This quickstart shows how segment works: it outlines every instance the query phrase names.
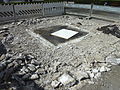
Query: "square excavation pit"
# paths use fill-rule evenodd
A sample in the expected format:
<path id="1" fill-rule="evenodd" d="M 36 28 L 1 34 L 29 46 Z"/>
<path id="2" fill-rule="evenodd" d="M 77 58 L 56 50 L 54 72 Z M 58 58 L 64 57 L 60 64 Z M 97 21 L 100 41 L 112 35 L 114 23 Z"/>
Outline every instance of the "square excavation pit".
<path id="1" fill-rule="evenodd" d="M 54 26 L 46 28 L 42 28 L 35 30 L 34 29 L 34 33 L 38 34 L 44 38 L 44 39 L 48 40 L 48 41 L 56 46 L 63 43 L 70 41 L 75 39 L 80 38 L 88 34 L 88 32 L 82 31 L 78 29 L 69 27 L 70 26 Z"/>

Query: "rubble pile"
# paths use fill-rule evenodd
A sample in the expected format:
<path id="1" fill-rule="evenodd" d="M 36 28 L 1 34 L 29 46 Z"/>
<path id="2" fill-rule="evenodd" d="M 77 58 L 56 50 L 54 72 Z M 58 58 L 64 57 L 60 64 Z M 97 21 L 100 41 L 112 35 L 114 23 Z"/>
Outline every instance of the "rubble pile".
<path id="1" fill-rule="evenodd" d="M 111 34 L 119 38 L 120 38 L 120 31 L 119 27 L 115 24 L 114 25 L 110 25 L 104 26 L 100 28 L 96 29 L 100 31 L 101 31 L 106 34 Z"/>
<path id="2" fill-rule="evenodd" d="M 80 19 L 76 16 L 69 16 L 65 15 L 67 16 L 60 16 L 54 17 L 33 19 L 21 21 L 16 24 L 11 24 L 6 27 L 3 26 L 0 30 L 0 89 L 24 90 L 55 90 L 53 89 L 60 90 L 80 90 L 81 87 L 87 83 L 90 84 L 95 84 L 97 80 L 101 77 L 102 73 L 110 71 L 112 65 L 118 65 L 120 64 L 119 49 L 120 45 L 119 40 L 120 39 L 112 36 L 109 36 L 103 33 L 99 33 L 96 29 L 98 27 L 97 23 L 93 23 L 92 21 L 89 21 L 90 25 L 86 25 L 87 21 L 84 21 Z M 89 29 L 90 34 L 80 42 L 72 43 L 61 46 L 60 45 L 53 47 L 48 47 L 43 45 L 41 41 L 31 36 L 26 29 L 29 29 L 37 27 L 48 27 L 58 25 L 65 25 L 66 23 L 82 29 Z M 99 28 L 99 30 L 107 32 L 112 33 L 117 29 L 119 28 L 115 25 L 111 26 L 112 25 L 106 26 Z M 120 33 L 114 33 L 118 38 L 119 34 Z M 113 29 L 107 29 L 105 28 L 110 28 L 109 27 Z"/>
<path id="3" fill-rule="evenodd" d="M 37 90 L 41 89 L 42 90 L 42 88 L 36 87 L 34 82 L 31 80 L 35 80 L 41 77 L 38 76 L 38 74 L 36 70 L 40 68 L 40 64 L 37 63 L 37 59 L 31 54 L 27 54 L 26 52 L 26 54 L 22 53 L 14 52 L 11 50 L 10 46 L 14 39 L 13 35 L 11 34 L 10 33 L 8 28 L 4 28 L 0 29 L 0 40 L 1 38 L 0 45 L 0 89 L 6 89 L 4 90 L 8 89 L 15 90 L 21 89 L 24 90 L 22 89 L 29 90 Z"/>

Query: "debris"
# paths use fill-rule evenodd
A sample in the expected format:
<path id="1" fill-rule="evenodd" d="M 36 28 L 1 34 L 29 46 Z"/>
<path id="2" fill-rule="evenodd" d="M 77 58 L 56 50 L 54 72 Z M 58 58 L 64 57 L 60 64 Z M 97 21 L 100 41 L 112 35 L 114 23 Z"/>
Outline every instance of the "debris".
<path id="1" fill-rule="evenodd" d="M 95 75 L 93 74 L 95 73 L 89 73 L 90 78 L 93 79 Z"/>
<path id="2" fill-rule="evenodd" d="M 88 81 L 89 84 L 95 84 L 95 82 L 93 81 Z"/>
<path id="3" fill-rule="evenodd" d="M 107 70 L 105 66 L 103 66 L 100 68 L 100 72 L 106 72 Z"/>
<path id="4" fill-rule="evenodd" d="M 38 79 L 40 77 L 36 74 L 34 74 L 29 78 L 32 80 Z"/>
<path id="5" fill-rule="evenodd" d="M 1 28 L 0 27 L 0 31 L 3 30 L 9 30 L 9 28 L 5 26 Z"/>
<path id="6" fill-rule="evenodd" d="M 60 84 L 61 83 L 56 80 L 54 80 L 53 82 L 52 80 L 51 86 L 55 88 L 59 86 Z"/>
<path id="7" fill-rule="evenodd" d="M 46 73 L 45 69 L 40 68 L 38 69 L 37 69 L 35 73 L 39 74 L 40 75 L 46 74 L 47 72 Z"/>
<path id="8" fill-rule="evenodd" d="M 88 73 L 87 73 L 83 71 L 77 71 L 73 72 L 74 76 L 78 79 L 77 80 L 81 81 L 82 80 L 89 79 L 89 77 Z"/>
<path id="9" fill-rule="evenodd" d="M 3 42 L 3 43 L 8 45 L 13 42 L 14 38 L 15 37 L 11 34 L 7 35 L 7 36 Z"/>
<path id="10" fill-rule="evenodd" d="M 107 71 L 111 71 L 111 68 L 106 67 L 106 71 L 109 72 Z"/>
<path id="11" fill-rule="evenodd" d="M 32 55 L 28 54 L 29 55 L 25 55 L 26 60 L 31 60 L 36 58 Z"/>
<path id="12" fill-rule="evenodd" d="M 24 80 L 29 80 L 29 77 L 32 75 L 30 73 L 26 74 L 25 72 L 25 75 L 21 78 Z"/>
<path id="13" fill-rule="evenodd" d="M 79 22 L 76 24 L 81 25 L 83 24 Z"/>
<path id="14" fill-rule="evenodd" d="M 120 58 L 106 58 L 106 62 L 111 64 L 114 65 L 119 65 L 120 63 Z"/>
<path id="15" fill-rule="evenodd" d="M 35 65 L 31 64 L 28 64 L 28 69 L 31 71 L 35 71 L 36 70 Z"/>
<path id="16" fill-rule="evenodd" d="M 2 54 L 0 57 L 0 61 L 4 59 L 5 59 L 5 54 Z"/>
<path id="17" fill-rule="evenodd" d="M 75 85 L 68 89 L 71 90 L 79 90 L 84 86 L 86 85 L 86 82 L 83 81 L 79 82 L 79 83 Z"/>
<path id="18" fill-rule="evenodd" d="M 43 18 L 26 20 L 22 22 L 23 21 L 21 21 L 17 23 L 18 25 L 15 24 L 11 26 L 8 26 L 12 24 L 8 24 L 6 28 L 0 29 L 0 89 L 2 89 L 1 86 L 3 85 L 7 86 L 2 90 L 7 90 L 7 87 L 12 86 L 11 87 L 11 89 L 30 90 L 32 89 L 37 90 L 36 87 L 40 86 L 44 87 L 45 90 L 59 89 L 60 90 L 80 90 L 81 87 L 87 83 L 91 84 L 95 84 L 96 83 L 92 81 L 99 79 L 101 76 L 102 72 L 106 72 L 111 70 L 111 66 L 120 64 L 119 51 L 120 51 L 119 44 L 119 38 L 114 37 L 110 35 L 109 39 L 108 36 L 95 30 L 94 28 L 98 27 L 98 25 L 102 25 L 104 23 L 93 23 L 89 20 L 90 24 L 94 26 L 87 26 L 88 22 L 84 20 L 84 22 L 76 17 L 72 16 L 66 16 L 62 20 L 63 16 L 58 17 Z M 45 28 L 57 25 L 56 21 L 59 17 L 59 21 L 60 25 L 63 25 L 68 26 L 68 30 L 72 27 L 81 28 L 77 31 L 81 30 L 80 31 L 85 29 L 86 31 L 91 32 L 82 40 L 80 39 L 70 40 L 64 44 L 58 44 L 57 46 L 47 47 L 43 45 L 42 46 L 42 41 L 43 37 L 39 38 L 38 35 L 34 39 L 30 34 L 29 36 L 29 32 L 36 29 L 43 28 L 46 26 Z M 110 34 L 116 35 L 118 37 L 120 35 L 118 31 L 114 31 L 117 30 L 119 26 L 115 25 L 117 26 L 110 27 L 106 27 L 104 32 Z M 114 54 L 118 57 L 110 57 L 105 59 L 105 57 L 110 54 Z M 68 71 L 67 72 L 69 73 L 62 73 L 64 72 Z M 59 28 L 60 31 L 63 28 Z M 63 20 L 65 20 L 64 22 L 63 24 Z M 34 28 L 34 24 L 36 24 L 35 26 Z M 27 32 L 26 34 L 26 30 L 27 28 Z M 44 31 L 40 33 L 44 33 Z M 83 24 L 84 26 L 81 25 Z M 49 43 L 44 43 L 47 44 Z M 40 90 L 42 89 L 37 89 Z"/>
<path id="19" fill-rule="evenodd" d="M 93 74 L 94 73 L 98 73 L 100 71 L 96 68 L 94 69 L 92 69 Z"/>
<path id="20" fill-rule="evenodd" d="M 65 85 L 69 86 L 73 86 L 76 82 L 76 80 L 68 74 L 66 73 L 65 73 L 59 77 L 58 80 L 60 82 L 64 85 L 67 86 Z"/>
<path id="21" fill-rule="evenodd" d="M 7 49 L 6 49 L 5 45 L 3 45 L 3 43 L 0 41 L 0 58 L 2 56 L 2 57 L 5 56 L 3 54 L 6 54 L 7 53 Z M 1 58 L 2 60 L 3 58 Z M 3 56 L 2 55 L 3 55 Z"/>
<path id="22" fill-rule="evenodd" d="M 58 70 L 58 68 L 61 63 L 62 62 L 55 62 L 54 65 L 53 72 L 59 71 Z"/>
<path id="23" fill-rule="evenodd" d="M 118 26 L 114 24 L 115 25 L 110 25 L 104 26 L 100 28 L 99 28 L 96 30 L 103 31 L 103 33 L 107 34 L 111 34 L 119 38 L 120 38 L 120 31 Z"/>
<path id="24" fill-rule="evenodd" d="M 17 25 L 19 25 L 23 23 L 23 21 L 19 21 L 18 23 L 17 21 Z"/>
<path id="25" fill-rule="evenodd" d="M 101 77 L 101 73 L 99 72 L 93 77 L 96 79 L 100 78 Z"/>

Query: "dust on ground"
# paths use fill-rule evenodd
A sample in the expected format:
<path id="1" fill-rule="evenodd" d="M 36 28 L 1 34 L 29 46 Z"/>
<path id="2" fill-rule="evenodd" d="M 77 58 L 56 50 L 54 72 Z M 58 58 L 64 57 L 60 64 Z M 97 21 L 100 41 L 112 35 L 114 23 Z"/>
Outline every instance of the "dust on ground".
<path id="1" fill-rule="evenodd" d="M 116 24 L 118 28 L 120 27 L 120 23 L 114 23 L 105 21 L 97 20 L 82 19 L 82 18 L 78 16 L 74 16 L 64 15 L 62 16 L 51 17 L 45 18 L 37 18 L 25 20 L 20 21 L 16 23 L 12 23 L 0 26 L 2 28 L 8 28 L 8 30 L 5 30 L 5 33 L 8 32 L 6 36 L 1 36 L 1 40 L 2 44 L 0 44 L 6 47 L 7 52 L 1 54 L 2 59 L 1 60 L 1 65 L 2 69 L 0 75 L 5 74 L 4 78 L 7 78 L 5 69 L 7 68 L 7 70 L 11 70 L 10 75 L 11 76 L 8 75 L 10 79 L 10 80 L 3 79 L 1 83 L 3 86 L 7 83 L 6 82 L 11 84 L 15 82 L 17 82 L 21 87 L 25 86 L 26 87 L 33 87 L 36 85 L 39 87 L 43 88 L 46 90 L 56 89 L 57 90 L 68 90 L 66 89 L 74 90 L 78 90 L 83 86 L 88 83 L 89 84 L 96 84 L 96 80 L 102 76 L 100 75 L 104 72 L 110 71 L 111 69 L 111 64 L 119 64 L 120 50 L 120 39 L 114 35 L 110 34 L 106 34 L 101 31 L 96 30 L 102 27 L 103 26 L 112 25 Z M 33 30 L 48 27 L 55 26 L 58 25 L 66 25 L 78 28 L 81 30 L 84 30 L 90 33 L 81 40 L 76 40 L 72 42 L 67 42 L 66 44 L 62 44 L 57 46 L 50 46 L 46 40 L 40 40 L 41 36 L 38 35 L 32 32 L 35 31 Z M 18 88 L 19 86 L 12 85 L 11 89 L 12 88 Z M 112 58 L 116 60 L 116 62 L 109 61 Z M 12 71 L 17 68 L 17 71 Z M 9 56 L 12 58 L 5 58 Z M 13 65 L 15 68 L 11 68 Z M 109 62 L 106 62 L 106 58 L 108 61 Z M 4 29 L 0 29 L 2 30 L 4 31 Z M 5 67 L 3 67 L 4 65 L 5 63 Z M 20 60 L 20 62 L 17 61 Z M 13 77 L 15 78 L 10 78 Z"/>

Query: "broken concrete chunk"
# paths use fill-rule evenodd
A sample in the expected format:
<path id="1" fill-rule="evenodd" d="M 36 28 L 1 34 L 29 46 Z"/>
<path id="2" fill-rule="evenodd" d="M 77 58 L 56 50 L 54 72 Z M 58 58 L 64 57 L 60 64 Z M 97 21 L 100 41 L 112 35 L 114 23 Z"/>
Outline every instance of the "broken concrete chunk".
<path id="1" fill-rule="evenodd" d="M 56 67 L 60 65 L 62 63 L 60 62 L 55 62 L 54 65 L 54 67 Z"/>
<path id="2" fill-rule="evenodd" d="M 51 86 L 55 88 L 59 86 L 60 84 L 61 83 L 56 80 L 54 80 L 53 82 L 52 80 Z"/>
<path id="3" fill-rule="evenodd" d="M 34 65 L 32 64 L 28 64 L 28 69 L 31 71 L 35 71 L 36 69 Z"/>
<path id="4" fill-rule="evenodd" d="M 71 90 L 81 90 L 81 89 L 85 84 L 86 86 L 86 82 L 82 81 L 81 82 L 77 84 L 70 88 L 68 89 Z"/>
<path id="5" fill-rule="evenodd" d="M 90 78 L 89 77 L 88 73 L 87 73 L 83 71 L 77 71 L 73 73 L 79 81 L 86 79 Z"/>
<path id="6" fill-rule="evenodd" d="M 38 74 L 34 74 L 29 78 L 32 80 L 38 79 L 39 78 Z"/>
<path id="7" fill-rule="evenodd" d="M 40 75 L 46 74 L 47 72 L 46 73 L 45 69 L 40 68 L 38 69 L 37 69 L 35 73 L 39 74 Z"/>
<path id="8" fill-rule="evenodd" d="M 19 21 L 18 23 L 17 21 L 17 25 L 19 25 L 23 23 L 23 21 Z"/>
<path id="9" fill-rule="evenodd" d="M 106 71 L 110 71 L 112 69 L 107 67 L 106 70 Z"/>
<path id="10" fill-rule="evenodd" d="M 36 58 L 32 55 L 28 54 L 29 55 L 25 55 L 26 60 L 30 60 Z"/>
<path id="11" fill-rule="evenodd" d="M 92 69 L 93 74 L 94 73 L 98 73 L 100 71 L 96 68 L 94 69 Z"/>
<path id="12" fill-rule="evenodd" d="M 101 73 L 100 72 L 96 74 L 94 78 L 97 79 L 101 77 Z"/>
<path id="13" fill-rule="evenodd" d="M 0 61 L 4 59 L 5 59 L 5 54 L 2 54 L 0 57 Z"/>
<path id="14" fill-rule="evenodd" d="M 9 28 L 5 26 L 1 28 L 0 29 L 1 30 L 9 30 Z"/>
<path id="15" fill-rule="evenodd" d="M 31 75 L 30 73 L 26 74 L 25 72 L 25 75 L 21 78 L 24 80 L 28 80 Z"/>
<path id="16" fill-rule="evenodd" d="M 120 38 L 120 32 L 119 28 L 115 23 L 114 25 L 110 25 L 104 26 L 100 28 L 99 28 L 96 30 L 103 31 L 103 33 L 107 34 L 111 34 L 119 38 Z"/>
<path id="17" fill-rule="evenodd" d="M 95 75 L 93 74 L 95 73 L 90 73 L 89 75 L 91 79 L 93 79 Z"/>
<path id="18" fill-rule="evenodd" d="M 105 66 L 103 66 L 100 68 L 100 72 L 106 72 L 107 70 Z"/>
<path id="19" fill-rule="evenodd" d="M 58 80 L 60 82 L 64 85 L 73 86 L 76 82 L 76 80 L 68 74 L 66 73 L 65 73 L 59 77 Z"/>
<path id="20" fill-rule="evenodd" d="M 60 62 L 56 62 L 55 61 L 53 70 L 54 72 L 58 71 L 58 66 L 62 63 Z"/>
<path id="21" fill-rule="evenodd" d="M 95 82 L 93 81 L 88 81 L 89 84 L 95 84 Z"/>
<path id="22" fill-rule="evenodd" d="M 106 58 L 106 62 L 112 64 L 112 65 L 116 65 L 120 64 L 120 58 Z"/>

